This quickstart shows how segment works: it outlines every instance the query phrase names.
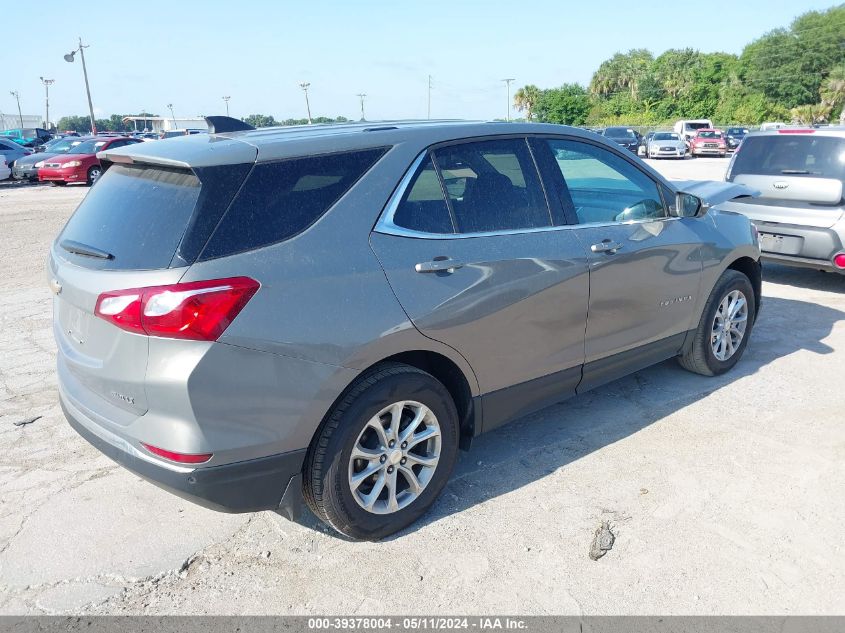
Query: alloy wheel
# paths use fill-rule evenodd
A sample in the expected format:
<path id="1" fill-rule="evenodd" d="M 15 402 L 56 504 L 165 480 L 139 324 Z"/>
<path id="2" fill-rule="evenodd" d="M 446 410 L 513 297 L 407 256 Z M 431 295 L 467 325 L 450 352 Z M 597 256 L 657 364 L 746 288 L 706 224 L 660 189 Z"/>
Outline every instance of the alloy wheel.
<path id="1" fill-rule="evenodd" d="M 386 406 L 369 420 L 356 440 L 351 453 L 348 471 L 348 482 L 353 496 L 360 507 L 373 514 L 390 514 L 405 508 L 417 499 L 431 480 L 439 462 L 441 447 L 441 431 L 437 418 L 428 407 L 416 401 L 401 401 Z"/>
<path id="2" fill-rule="evenodd" d="M 716 359 L 723 362 L 728 360 L 736 353 L 745 335 L 748 319 L 748 300 L 740 290 L 733 290 L 724 297 L 718 307 L 713 322 L 711 332 L 711 348 Z"/>

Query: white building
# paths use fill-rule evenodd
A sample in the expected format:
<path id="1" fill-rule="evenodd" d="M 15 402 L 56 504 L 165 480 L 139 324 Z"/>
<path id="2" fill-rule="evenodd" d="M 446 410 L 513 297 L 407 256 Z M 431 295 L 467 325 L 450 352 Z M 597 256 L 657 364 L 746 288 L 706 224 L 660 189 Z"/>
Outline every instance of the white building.
<path id="1" fill-rule="evenodd" d="M 21 125 L 21 117 L 17 114 L 0 112 L 0 131 L 9 129 L 28 128 L 43 127 L 43 115 L 22 115 L 23 125 Z"/>
<path id="2" fill-rule="evenodd" d="M 140 116 L 127 116 L 122 119 L 125 124 L 132 125 L 134 130 L 139 131 L 165 132 L 173 130 L 194 129 L 207 130 L 207 125 L 202 117 L 186 118 L 155 117 L 151 116 L 146 117 Z"/>

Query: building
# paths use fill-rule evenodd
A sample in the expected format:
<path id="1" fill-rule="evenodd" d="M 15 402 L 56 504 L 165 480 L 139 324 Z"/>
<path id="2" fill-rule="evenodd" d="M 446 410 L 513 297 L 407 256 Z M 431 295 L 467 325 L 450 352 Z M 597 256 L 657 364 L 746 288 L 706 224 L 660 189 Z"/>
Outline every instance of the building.
<path id="1" fill-rule="evenodd" d="M 0 131 L 5 130 L 23 128 L 28 128 L 43 127 L 43 115 L 22 115 L 23 123 L 21 125 L 21 117 L 17 114 L 0 112 Z"/>
<path id="2" fill-rule="evenodd" d="M 135 131 L 149 131 L 159 133 L 173 130 L 192 129 L 207 130 L 207 125 L 203 117 L 185 118 L 155 117 L 153 116 L 128 116 L 121 119 L 125 125 L 132 125 Z"/>

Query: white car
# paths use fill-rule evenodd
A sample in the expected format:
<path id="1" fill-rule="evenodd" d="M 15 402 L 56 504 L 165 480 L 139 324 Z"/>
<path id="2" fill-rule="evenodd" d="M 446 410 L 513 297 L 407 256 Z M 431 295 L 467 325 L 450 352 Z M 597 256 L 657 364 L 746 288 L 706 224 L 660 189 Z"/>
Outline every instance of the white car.
<path id="1" fill-rule="evenodd" d="M 680 135 L 688 144 L 696 134 L 699 129 L 712 129 L 714 124 L 708 119 L 698 119 L 696 120 L 681 120 L 676 122 L 674 128 L 674 132 Z"/>
<path id="2" fill-rule="evenodd" d="M 648 158 L 678 158 L 683 159 L 686 155 L 686 143 L 679 134 L 672 132 L 656 132 L 651 138 L 648 145 L 646 153 Z"/>
<path id="3" fill-rule="evenodd" d="M 10 178 L 11 174 L 11 170 L 7 164 L 6 160 L 4 155 L 0 155 L 0 181 Z"/>

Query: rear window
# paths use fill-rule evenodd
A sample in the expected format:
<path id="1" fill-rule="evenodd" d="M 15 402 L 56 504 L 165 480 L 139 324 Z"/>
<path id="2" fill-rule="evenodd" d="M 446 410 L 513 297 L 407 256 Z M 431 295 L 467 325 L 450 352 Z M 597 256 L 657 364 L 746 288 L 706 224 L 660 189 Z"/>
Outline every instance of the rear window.
<path id="1" fill-rule="evenodd" d="M 76 259 L 98 268 L 127 270 L 140 269 L 159 269 L 168 267 L 194 210 L 201 190 L 200 182 L 196 175 L 186 170 L 120 165 L 114 165 L 105 171 L 69 220 L 58 240 L 60 246 L 65 240 L 111 254 L 111 259 L 80 257 Z"/>
<path id="2" fill-rule="evenodd" d="M 799 134 L 795 135 L 748 136 L 743 140 L 740 151 L 736 155 L 731 171 L 731 177 L 741 174 L 770 175 L 793 175 L 845 180 L 845 139 L 830 137 Z"/>
<path id="3" fill-rule="evenodd" d="M 306 229 L 334 205 L 375 163 L 385 153 L 386 147 L 366 150 L 314 156 L 257 164 L 252 170 L 240 192 L 223 218 L 200 257 L 205 260 L 255 249 L 285 240 Z"/>

